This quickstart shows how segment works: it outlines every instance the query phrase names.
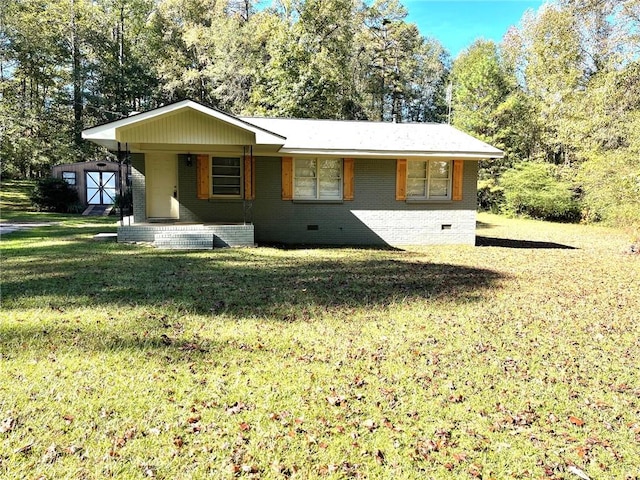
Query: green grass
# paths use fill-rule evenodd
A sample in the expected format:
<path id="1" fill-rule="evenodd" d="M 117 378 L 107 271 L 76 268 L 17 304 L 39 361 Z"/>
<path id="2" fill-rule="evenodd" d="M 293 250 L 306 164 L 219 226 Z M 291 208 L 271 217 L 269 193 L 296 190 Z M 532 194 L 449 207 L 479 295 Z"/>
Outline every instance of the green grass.
<path id="1" fill-rule="evenodd" d="M 579 478 L 568 469 L 575 465 L 593 479 L 640 477 L 640 257 L 623 254 L 629 239 L 615 230 L 481 216 L 478 233 L 486 247 L 434 247 L 397 251 L 346 249 L 281 250 L 265 248 L 186 252 L 159 251 L 148 247 L 94 242 L 90 235 L 105 228 L 100 219 L 69 219 L 58 225 L 16 232 L 2 238 L 2 309 L 0 313 L 0 478 L 94 479 L 105 478 L 439 478 Z"/>
<path id="2" fill-rule="evenodd" d="M 36 183 L 31 180 L 2 180 L 0 199 L 0 222 L 32 223 L 53 222 L 67 222 L 73 224 L 83 223 L 87 218 L 78 215 L 36 211 L 32 206 L 30 200 L 30 195 Z M 116 218 L 112 217 L 91 218 L 91 223 L 106 225 L 115 224 Z"/>

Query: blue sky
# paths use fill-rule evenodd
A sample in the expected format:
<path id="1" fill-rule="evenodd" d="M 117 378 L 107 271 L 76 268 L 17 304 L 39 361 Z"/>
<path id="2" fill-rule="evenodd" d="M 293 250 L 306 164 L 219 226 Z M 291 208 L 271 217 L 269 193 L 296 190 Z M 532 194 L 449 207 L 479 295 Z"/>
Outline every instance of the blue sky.
<path id="1" fill-rule="evenodd" d="M 425 37 L 433 37 L 440 41 L 449 52 L 454 60 L 462 50 L 468 47 L 478 38 L 499 42 L 511 25 L 518 25 L 525 12 L 530 9 L 537 10 L 546 0 L 399 0 L 407 9 L 409 13 L 407 21 L 418 25 L 421 35 Z M 260 9 L 272 4 L 274 0 L 257 0 L 256 7 Z M 365 0 L 366 4 L 371 4 L 374 0 Z"/>
<path id="2" fill-rule="evenodd" d="M 449 52 L 453 59 L 463 50 L 479 38 L 499 42 L 510 26 L 519 24 L 524 13 L 529 9 L 537 10 L 544 2 L 543 0 L 400 0 L 409 12 L 408 21 L 417 24 L 422 35 L 426 37 L 433 37 L 440 41 Z"/>

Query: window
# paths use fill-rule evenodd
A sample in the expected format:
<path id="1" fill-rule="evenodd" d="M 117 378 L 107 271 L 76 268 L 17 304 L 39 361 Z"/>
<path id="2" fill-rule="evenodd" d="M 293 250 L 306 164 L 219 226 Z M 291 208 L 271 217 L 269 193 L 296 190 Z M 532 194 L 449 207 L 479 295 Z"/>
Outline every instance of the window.
<path id="1" fill-rule="evenodd" d="M 412 199 L 451 199 L 451 161 L 414 161 L 412 160 L 407 162 L 407 198 Z"/>
<path id="2" fill-rule="evenodd" d="M 322 159 L 314 158 L 312 159 L 295 159 L 294 164 L 294 199 L 323 200 L 342 200 L 342 159 Z"/>
<path id="3" fill-rule="evenodd" d="M 223 196 L 233 198 L 240 198 L 242 192 L 241 188 L 242 184 L 242 163 L 240 157 L 212 157 L 212 196 Z"/>
<path id="4" fill-rule="evenodd" d="M 66 181 L 69 185 L 76 185 L 76 173 L 74 172 L 62 172 L 62 179 Z"/>

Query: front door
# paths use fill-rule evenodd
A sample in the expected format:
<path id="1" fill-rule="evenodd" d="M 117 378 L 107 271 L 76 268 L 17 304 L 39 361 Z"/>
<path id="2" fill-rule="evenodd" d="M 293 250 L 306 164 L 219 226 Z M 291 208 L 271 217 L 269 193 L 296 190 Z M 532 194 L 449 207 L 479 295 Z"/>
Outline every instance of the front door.
<path id="1" fill-rule="evenodd" d="M 87 203 L 90 205 L 111 205 L 115 203 L 116 189 L 116 172 L 87 171 L 86 174 L 86 193 Z"/>
<path id="2" fill-rule="evenodd" d="M 173 154 L 155 153 L 146 155 L 145 162 L 147 201 L 147 218 L 176 219 L 179 217 L 178 211 L 177 188 L 177 155 Z"/>

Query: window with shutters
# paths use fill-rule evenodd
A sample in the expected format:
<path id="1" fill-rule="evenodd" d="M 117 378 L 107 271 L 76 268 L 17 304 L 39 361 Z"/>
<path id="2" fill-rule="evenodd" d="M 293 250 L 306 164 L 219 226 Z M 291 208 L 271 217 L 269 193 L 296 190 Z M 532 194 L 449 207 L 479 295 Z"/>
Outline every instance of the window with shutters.
<path id="1" fill-rule="evenodd" d="M 242 159 L 239 157 L 212 157 L 211 160 L 211 194 L 215 197 L 241 198 L 242 194 Z"/>
<path id="2" fill-rule="evenodd" d="M 294 160 L 293 177 L 293 198 L 303 200 L 342 200 L 343 192 L 343 183 L 342 179 L 343 175 L 343 163 L 342 159 L 309 158 L 299 158 Z"/>
<path id="3" fill-rule="evenodd" d="M 437 200 L 451 200 L 452 178 L 452 174 L 451 161 L 429 160 L 430 161 L 412 160 L 407 161 L 407 174 L 406 199 Z"/>

